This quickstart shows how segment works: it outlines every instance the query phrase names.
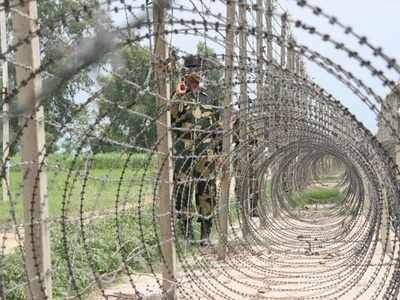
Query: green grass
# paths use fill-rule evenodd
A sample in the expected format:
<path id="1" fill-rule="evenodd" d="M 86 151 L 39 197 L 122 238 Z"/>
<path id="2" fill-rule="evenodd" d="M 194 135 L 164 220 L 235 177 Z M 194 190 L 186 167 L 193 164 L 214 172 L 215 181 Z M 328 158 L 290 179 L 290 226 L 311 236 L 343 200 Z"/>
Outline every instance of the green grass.
<path id="1" fill-rule="evenodd" d="M 143 226 L 145 243 L 141 241 L 138 216 L 133 214 L 120 217 L 120 230 L 122 245 L 118 244 L 116 224 L 112 218 L 100 219 L 86 225 L 84 229 L 85 235 L 84 240 L 78 224 L 71 224 L 67 226 L 67 248 L 65 248 L 61 227 L 55 227 L 51 228 L 52 267 L 53 295 L 55 299 L 63 299 L 76 294 L 71 281 L 71 273 L 68 266 L 69 259 L 73 268 L 73 274 L 77 290 L 84 293 L 83 300 L 91 289 L 85 290 L 94 284 L 93 268 L 106 286 L 118 280 L 118 274 L 124 274 L 123 263 L 124 257 L 129 269 L 136 271 L 148 272 L 149 263 L 158 265 L 160 258 L 156 236 L 151 218 L 144 218 L 140 221 Z M 26 290 L 22 283 L 26 282 L 23 258 L 19 251 L 1 258 L 0 278 L 7 292 L 5 299 L 19 300 L 26 299 Z M 146 252 L 143 248 L 144 243 L 148 247 Z M 85 247 L 85 243 L 88 250 L 87 254 Z M 117 276 L 113 275 L 114 271 Z"/>
<path id="2" fill-rule="evenodd" d="M 126 160 L 126 156 L 115 154 L 103 154 L 95 157 L 93 164 L 88 173 L 87 180 L 85 180 L 86 175 L 83 160 L 77 162 L 76 166 L 70 176 L 68 174 L 72 159 L 71 157 L 50 157 L 49 162 L 48 177 L 49 215 L 54 218 L 61 217 L 64 204 L 67 210 L 67 215 L 77 215 L 80 210 L 81 202 L 83 202 L 83 210 L 86 212 L 94 210 L 113 208 L 115 204 L 119 184 L 123 171 L 123 167 Z M 130 204 L 137 203 L 141 185 L 141 181 L 145 171 L 146 156 L 141 154 L 133 156 L 124 173 L 120 190 L 120 201 L 125 201 Z M 18 223 L 22 222 L 23 218 L 22 183 L 22 173 L 19 167 L 12 167 L 10 174 L 12 202 L 4 202 L 0 192 L 0 223 L 7 223 L 12 222 L 11 216 L 11 212 L 15 212 L 16 218 Z M 147 199 L 152 196 L 153 183 L 148 181 L 143 186 L 143 192 Z M 155 175 L 155 160 L 153 160 L 150 165 L 145 175 L 146 177 Z M 61 165 L 62 169 L 56 170 L 50 166 Z"/>
<path id="3" fill-rule="evenodd" d="M 308 188 L 303 191 L 298 195 L 289 199 L 290 204 L 296 207 L 304 207 L 305 205 L 320 204 L 324 204 L 335 203 L 340 201 L 342 194 L 338 188 L 318 187 L 311 187 L 313 188 Z"/>
<path id="4" fill-rule="evenodd" d="M 142 198 L 146 201 L 143 206 L 144 213 L 140 220 L 136 209 L 127 210 L 128 215 L 119 216 L 121 240 L 124 245 L 119 245 L 117 237 L 117 229 L 113 215 L 103 218 L 95 219 L 85 224 L 84 228 L 89 255 L 86 254 L 81 230 L 79 223 L 68 223 L 66 236 L 69 249 L 65 249 L 61 225 L 57 223 L 51 224 L 51 237 L 53 278 L 53 291 L 55 299 L 62 299 L 75 294 L 71 287 L 71 278 L 68 266 L 68 259 L 72 261 L 76 284 L 79 291 L 83 291 L 93 283 L 94 279 L 92 272 L 91 264 L 99 276 L 108 274 L 113 272 L 122 273 L 123 257 L 127 258 L 129 269 L 136 271 L 148 271 L 148 262 L 159 264 L 160 256 L 153 224 L 151 203 L 153 194 L 154 183 L 152 178 L 156 176 L 155 159 L 151 161 L 146 174 L 147 156 L 143 154 L 133 154 L 127 168 L 123 170 L 128 155 L 112 153 L 98 155 L 94 157 L 87 180 L 85 182 L 85 161 L 82 157 L 78 159 L 72 173 L 68 175 L 73 160 L 71 156 L 53 155 L 49 157 L 48 180 L 48 194 L 49 214 L 51 218 L 61 219 L 63 204 L 67 203 L 67 213 L 68 217 L 79 215 L 83 196 L 83 210 L 86 212 L 110 209 L 114 208 L 121 177 L 124 171 L 120 192 L 120 201 L 136 208 L 138 204 L 142 178 L 145 173 L 147 179 L 142 188 Z M 8 292 L 6 299 L 26 299 L 26 292 L 23 284 L 26 280 L 22 254 L 18 250 L 0 258 L 0 281 Z M 10 175 L 12 203 L 4 202 L 0 197 L 0 224 L 15 223 L 11 218 L 11 211 L 15 212 L 17 223 L 23 223 L 22 178 L 22 172 L 17 163 L 20 159 L 14 156 Z M 141 241 L 139 224 L 141 223 L 146 242 Z M 104 285 L 111 281 L 112 275 L 106 275 Z M 148 255 L 143 254 L 143 245 L 148 246 Z M 58 164 L 62 169 L 55 168 Z"/>
<path id="5" fill-rule="evenodd" d="M 142 153 L 134 153 L 129 155 L 126 153 L 116 153 L 101 153 L 90 156 L 81 155 L 77 157 L 73 155 L 61 154 L 50 154 L 48 157 L 48 163 L 51 165 L 62 165 L 64 169 L 69 169 L 74 164 L 74 168 L 81 167 L 83 168 L 86 162 L 90 159 L 94 169 L 122 169 L 124 166 L 129 156 L 129 161 L 128 165 L 130 168 L 139 169 L 143 168 L 144 164 L 147 163 L 148 154 Z M 21 159 L 19 155 L 16 155 L 11 158 L 10 162 L 14 170 L 20 170 L 20 164 Z M 154 156 L 150 163 L 151 166 L 154 167 L 156 162 L 156 156 Z"/>
<path id="6" fill-rule="evenodd" d="M 79 223 L 68 223 L 66 236 L 62 231 L 60 223 L 52 223 L 50 227 L 53 287 L 54 299 L 64 299 L 75 294 L 71 287 L 71 278 L 67 260 L 71 260 L 73 272 L 78 290 L 84 292 L 83 299 L 91 292 L 90 288 L 86 290 L 94 282 L 91 266 L 95 269 L 98 276 L 104 276 L 104 286 L 118 280 L 118 274 L 113 280 L 111 275 L 105 275 L 114 272 L 122 274 L 126 273 L 121 267 L 123 263 L 122 258 L 126 257 L 128 261 L 128 268 L 133 272 L 138 271 L 149 272 L 149 261 L 156 269 L 160 263 L 160 257 L 154 225 L 151 203 L 154 185 L 153 178 L 156 174 L 156 160 L 152 159 L 146 174 L 148 180 L 143 187 L 145 201 L 143 208 L 145 212 L 140 220 L 136 209 L 128 210 L 129 215 L 119 217 L 121 238 L 123 245 L 119 245 L 117 237 L 117 229 L 113 215 L 108 217 L 95 219 L 85 225 L 84 229 L 89 255 L 86 254 L 83 237 Z M 50 217 L 61 220 L 63 204 L 67 201 L 68 217 L 77 216 L 80 210 L 82 193 L 84 187 L 83 202 L 85 212 L 114 208 L 119 181 L 123 172 L 123 168 L 127 155 L 113 154 L 102 154 L 95 157 L 86 182 L 85 177 L 84 159 L 80 157 L 73 169 L 72 175 L 68 176 L 68 170 L 72 165 L 72 157 L 52 155 L 49 159 L 49 166 L 61 165 L 63 170 L 48 169 L 48 193 L 49 213 Z M 0 257 L 0 280 L 8 293 L 5 299 L 26 299 L 26 291 L 23 285 L 26 281 L 23 257 L 17 248 L 13 253 Z M 120 191 L 121 199 L 136 208 L 138 203 L 142 177 L 145 171 L 147 157 L 142 154 L 134 154 L 126 170 Z M 9 223 L 14 223 L 10 218 L 10 211 L 15 211 L 17 223 L 23 223 L 22 174 L 19 167 L 13 167 L 11 171 L 11 184 L 12 202 L 15 206 L 0 200 L 0 224 Z M 186 250 L 185 255 L 190 256 L 197 251 L 197 247 L 189 246 Z M 141 242 L 140 229 L 142 229 L 146 240 Z M 68 240 L 66 249 L 63 241 L 64 235 Z M 142 250 L 145 244 L 148 250 L 147 256 Z M 63 195 L 68 181 L 67 190 L 67 198 Z M 183 239 L 179 239 L 180 247 L 184 246 Z M 15 157 L 12 161 L 16 164 L 19 158 Z M 195 229 L 199 230 L 199 224 L 195 222 Z M 155 229 L 159 234 L 158 224 Z M 231 218 L 235 218 L 234 212 Z"/>

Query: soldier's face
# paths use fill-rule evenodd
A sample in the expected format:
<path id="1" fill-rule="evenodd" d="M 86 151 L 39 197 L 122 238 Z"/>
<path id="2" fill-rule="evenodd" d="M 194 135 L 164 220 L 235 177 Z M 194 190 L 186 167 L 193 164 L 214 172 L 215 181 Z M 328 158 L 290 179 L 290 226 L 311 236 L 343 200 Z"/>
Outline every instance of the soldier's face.
<path id="1" fill-rule="evenodd" d="M 188 86 L 191 91 L 196 91 L 199 87 L 199 82 L 195 81 L 197 80 L 190 79 L 188 82 Z"/>

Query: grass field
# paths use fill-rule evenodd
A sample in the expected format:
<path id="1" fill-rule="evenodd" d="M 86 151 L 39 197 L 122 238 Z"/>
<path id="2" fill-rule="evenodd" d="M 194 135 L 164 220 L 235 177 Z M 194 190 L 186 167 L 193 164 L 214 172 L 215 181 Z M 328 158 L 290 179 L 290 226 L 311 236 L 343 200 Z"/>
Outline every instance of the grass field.
<path id="1" fill-rule="evenodd" d="M 149 262 L 159 262 L 156 234 L 158 228 L 153 226 L 152 207 L 150 202 L 153 198 L 155 167 L 155 158 L 148 164 L 148 157 L 143 154 L 135 154 L 131 156 L 126 169 L 124 169 L 128 154 L 96 154 L 89 169 L 81 157 L 73 168 L 72 157 L 54 155 L 49 157 L 48 179 L 49 213 L 51 219 L 61 220 L 64 204 L 67 203 L 67 216 L 78 216 L 81 208 L 85 213 L 108 209 L 113 210 L 118 192 L 121 203 L 136 208 L 139 200 L 141 190 L 144 203 L 141 217 L 136 209 L 128 211 L 128 215 L 120 215 L 118 228 L 113 215 L 88 221 L 82 230 L 79 223 L 67 223 L 65 236 L 60 223 L 52 223 L 50 229 L 52 266 L 54 271 L 52 275 L 54 299 L 62 299 L 75 294 L 72 288 L 68 260 L 73 264 L 76 288 L 81 292 L 94 283 L 92 268 L 107 281 L 121 270 L 124 257 L 128 267 L 134 270 L 145 270 Z M 22 284 L 26 281 L 23 257 L 16 248 L 15 251 L 0 257 L 0 281 L 8 292 L 6 299 L 26 299 L 25 288 Z M 17 163 L 19 158 L 12 159 L 12 168 L 10 174 L 12 203 L 0 200 L 0 225 L 15 223 L 10 217 L 14 211 L 18 223 L 23 223 L 22 173 Z M 67 249 L 63 239 L 67 237 Z M 148 246 L 144 253 L 144 244 Z M 142 235 L 146 242 L 142 241 Z"/>
<path id="2" fill-rule="evenodd" d="M 124 165 L 128 155 L 112 154 L 104 154 L 95 156 L 92 165 L 86 173 L 85 169 L 85 165 L 84 161 L 77 161 L 76 167 L 72 168 L 72 173 L 68 175 L 72 165 L 72 157 L 51 156 L 49 159 L 48 178 L 49 214 L 51 218 L 56 218 L 61 216 L 63 212 L 62 208 L 65 204 L 67 215 L 75 215 L 79 213 L 82 202 L 84 212 L 114 208 L 118 190 L 120 196 L 119 200 L 131 204 L 138 201 L 139 194 L 141 187 L 144 198 L 151 198 L 153 191 L 153 184 L 152 180 L 155 175 L 154 160 L 150 162 L 146 174 L 145 169 L 147 162 L 147 157 L 143 154 L 135 154 L 128 163 L 128 167 L 124 170 Z M 16 218 L 18 223 L 23 222 L 22 179 L 22 173 L 19 167 L 12 167 L 10 174 L 12 202 L 8 202 L 2 201 L 2 195 L 0 192 L 0 223 L 5 223 L 12 222 L 11 217 L 11 212 L 15 212 Z M 145 184 L 141 186 L 144 173 Z M 13 162 L 17 161 L 16 157 Z"/>
<path id="3" fill-rule="evenodd" d="M 135 209 L 119 217 L 117 225 L 113 216 L 91 220 L 82 229 L 79 223 L 69 223 L 66 227 L 66 236 L 62 230 L 61 223 L 52 223 L 51 228 L 51 237 L 54 299 L 62 299 L 75 294 L 71 284 L 71 276 L 68 263 L 72 262 L 76 288 L 79 291 L 91 292 L 89 288 L 94 282 L 92 268 L 96 270 L 97 275 L 104 279 L 105 284 L 112 282 L 110 277 L 122 272 L 123 260 L 132 271 L 146 271 L 150 262 L 157 268 L 160 258 L 157 235 L 160 228 L 154 225 L 152 206 L 153 193 L 156 171 L 155 158 L 149 162 L 146 154 L 135 154 L 131 156 L 126 169 L 123 169 L 129 155 L 110 153 L 95 156 L 90 167 L 82 157 L 74 165 L 72 156 L 49 156 L 48 171 L 49 214 L 52 219 L 61 220 L 64 203 L 67 208 L 67 216 L 78 216 L 82 205 L 84 213 L 114 208 L 118 190 L 121 202 L 136 208 L 139 200 L 139 193 L 142 188 L 143 214 L 139 215 Z M 23 257 L 18 250 L 8 255 L 0 256 L 0 279 L 8 292 L 6 299 L 26 299 L 25 289 L 22 283 L 26 282 Z M 15 212 L 17 223 L 23 223 L 22 180 L 22 173 L 17 163 L 20 159 L 16 156 L 12 161 L 11 180 L 12 204 L 0 200 L 0 224 L 13 224 L 10 212 Z M 291 200 L 297 206 L 318 203 L 330 203 L 340 200 L 341 192 L 335 188 L 316 187 L 307 189 Z M 196 223 L 194 227 L 198 230 L 200 225 Z M 232 210 L 232 219 L 237 215 Z M 190 255 L 191 251 L 190 246 L 186 255 Z M 143 249 L 143 245 L 147 245 L 147 249 Z M 145 182 L 141 183 L 144 175 Z M 67 247 L 64 241 L 66 237 Z"/>
<path id="4" fill-rule="evenodd" d="M 303 207 L 307 205 L 318 204 L 325 204 L 336 203 L 342 199 L 342 194 L 338 188 L 334 187 L 311 187 L 306 189 L 296 196 L 289 199 L 289 201 L 293 206 L 298 207 Z"/>

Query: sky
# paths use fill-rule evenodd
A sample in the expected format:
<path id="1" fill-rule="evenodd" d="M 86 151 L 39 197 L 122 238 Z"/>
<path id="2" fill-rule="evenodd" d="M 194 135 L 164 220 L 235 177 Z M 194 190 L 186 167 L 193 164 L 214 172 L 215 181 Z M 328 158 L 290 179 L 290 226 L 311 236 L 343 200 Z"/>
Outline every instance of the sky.
<path id="1" fill-rule="evenodd" d="M 321 7 L 327 14 L 336 16 L 343 24 L 350 26 L 361 36 L 366 36 L 373 45 L 382 47 L 384 52 L 391 57 L 396 58 L 400 63 L 400 0 L 383 0 L 379 1 L 373 0 L 309 0 L 308 3 Z M 361 121 L 373 132 L 376 133 L 376 117 L 362 102 L 336 79 L 311 63 L 307 61 L 307 69 L 311 78 L 331 93 L 347 107 Z M 385 68 L 386 64 L 381 60 L 372 56 L 370 51 L 365 47 L 360 47 L 355 39 L 345 35 L 342 30 L 338 30 L 333 27 L 325 20 L 296 5 L 296 0 L 280 0 L 281 5 L 295 18 L 314 26 L 323 32 L 334 36 L 337 41 L 341 41 L 367 58 L 378 67 L 385 70 L 385 74 L 392 80 L 399 82 L 399 74 L 389 71 Z M 297 41 L 325 55 L 360 78 L 363 82 L 369 86 L 379 95 L 383 97 L 389 93 L 388 89 L 383 88 L 382 83 L 373 78 L 367 70 L 358 66 L 356 62 L 349 59 L 322 41 L 301 30 L 293 30 Z"/>
<path id="2" fill-rule="evenodd" d="M 309 0 L 310 4 L 321 7 L 327 14 L 335 16 L 344 24 L 351 27 L 361 36 L 366 36 L 374 46 L 380 46 L 388 56 L 395 58 L 400 62 L 400 0 L 390 0 Z M 359 53 L 363 58 L 371 61 L 375 67 L 384 70 L 385 75 L 396 82 L 400 79 L 399 74 L 387 70 L 386 65 L 383 60 L 373 56 L 371 51 L 364 46 L 360 46 L 357 40 L 344 34 L 343 30 L 329 24 L 327 20 L 316 16 L 308 10 L 297 6 L 296 0 L 280 0 L 279 3 L 282 8 L 287 10 L 294 20 L 298 19 L 317 28 L 321 32 L 330 34 L 337 42 L 342 42 L 349 48 Z M 309 76 L 313 80 L 343 103 L 364 125 L 375 134 L 377 130 L 376 115 L 355 95 L 342 83 L 312 62 L 306 61 L 306 65 Z M 344 53 L 337 50 L 331 45 L 301 29 L 292 28 L 297 42 L 327 57 L 358 77 L 379 96 L 383 98 L 391 91 L 383 87 L 382 83 L 371 76 L 370 72 L 353 60 L 349 59 Z M 191 51 L 196 43 L 187 41 L 187 36 L 175 36 L 174 43 L 180 47 Z M 225 8 L 215 3 L 212 7 L 215 13 L 220 12 L 224 13 Z M 378 104 L 374 98 L 370 98 L 373 103 Z"/>
<path id="3" fill-rule="evenodd" d="M 366 36 L 373 45 L 382 47 L 385 54 L 396 59 L 400 62 L 400 0 L 308 0 L 308 3 L 321 7 L 324 12 L 335 17 L 344 24 L 352 27 L 356 33 L 362 36 Z M 283 9 L 287 10 L 293 20 L 299 20 L 315 27 L 321 32 L 329 34 L 335 41 L 344 43 L 350 49 L 357 52 L 365 59 L 369 59 L 376 68 L 382 69 L 388 78 L 398 83 L 400 75 L 386 69 L 386 65 L 382 59 L 374 57 L 369 49 L 359 45 L 356 39 L 345 34 L 336 26 L 331 26 L 326 19 L 316 16 L 307 9 L 298 7 L 295 0 L 279 0 L 279 12 Z M 309 77 L 339 100 L 369 129 L 375 134 L 377 130 L 376 115 L 342 83 L 312 62 L 305 61 Z M 365 67 L 360 67 L 356 61 L 348 58 L 344 53 L 337 50 L 330 44 L 322 41 L 319 37 L 310 34 L 301 29 L 293 28 L 293 32 L 298 44 L 303 45 L 327 57 L 358 77 L 379 96 L 384 98 L 390 91 L 382 86 L 382 82 L 373 77 Z M 196 37 L 180 34 L 170 36 L 170 42 L 176 47 L 189 53 L 195 52 L 197 42 L 202 40 L 201 35 Z M 201 2 L 206 3 L 212 9 L 212 13 L 225 15 L 225 5 L 220 1 L 211 2 L 211 0 L 174 0 L 177 7 L 180 3 L 187 7 L 194 7 L 201 8 Z M 193 13 L 175 11 L 176 17 L 179 13 L 184 19 L 199 18 L 197 13 Z M 207 40 L 210 46 L 216 49 L 217 54 L 224 53 L 223 46 L 215 44 L 211 41 Z M 206 15 L 207 20 L 213 22 L 218 20 L 211 15 Z M 280 47 L 275 46 L 275 54 L 279 56 Z M 370 97 L 370 101 L 376 103 L 375 99 Z M 257 0 L 248 0 L 254 4 Z M 125 20 L 125 16 L 121 16 L 121 21 Z M 137 0 L 139 4 L 145 0 Z"/>

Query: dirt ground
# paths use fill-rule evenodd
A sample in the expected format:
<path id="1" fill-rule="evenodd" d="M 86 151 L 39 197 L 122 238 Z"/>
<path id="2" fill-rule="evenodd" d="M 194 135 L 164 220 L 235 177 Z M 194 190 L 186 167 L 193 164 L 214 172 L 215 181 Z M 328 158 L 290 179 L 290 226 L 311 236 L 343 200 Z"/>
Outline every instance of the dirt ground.
<path id="1" fill-rule="evenodd" d="M 230 254 L 225 262 L 218 261 L 214 251 L 209 251 L 203 255 L 198 257 L 198 262 L 186 272 L 178 272 L 178 299 L 277 299 L 281 300 L 320 299 L 355 299 L 361 295 L 360 299 L 383 299 L 383 294 L 394 271 L 393 259 L 388 255 L 383 254 L 382 243 L 378 242 L 371 262 L 362 269 L 358 267 L 352 270 L 346 265 L 348 257 L 345 253 L 349 246 L 345 243 L 338 248 L 338 243 L 326 243 L 316 249 L 312 247 L 312 253 L 308 253 L 308 244 L 300 240 L 287 245 L 255 246 L 249 251 L 242 249 Z M 157 281 L 151 274 L 135 275 L 134 283 L 138 292 L 143 295 L 143 299 L 160 299 L 161 290 Z M 110 299 L 134 299 L 135 290 L 127 279 L 119 284 L 105 290 Z M 207 267 L 199 268 L 202 261 Z M 343 269 L 337 267 L 344 263 Z M 349 251 L 357 251 L 356 247 Z M 356 226 L 355 231 L 361 229 Z M 158 280 L 162 277 L 158 274 Z"/>
<path id="2" fill-rule="evenodd" d="M 3 253 L 6 255 L 13 253 L 20 243 L 15 233 L 7 233 L 1 232 L 0 235 L 0 243 Z"/>

